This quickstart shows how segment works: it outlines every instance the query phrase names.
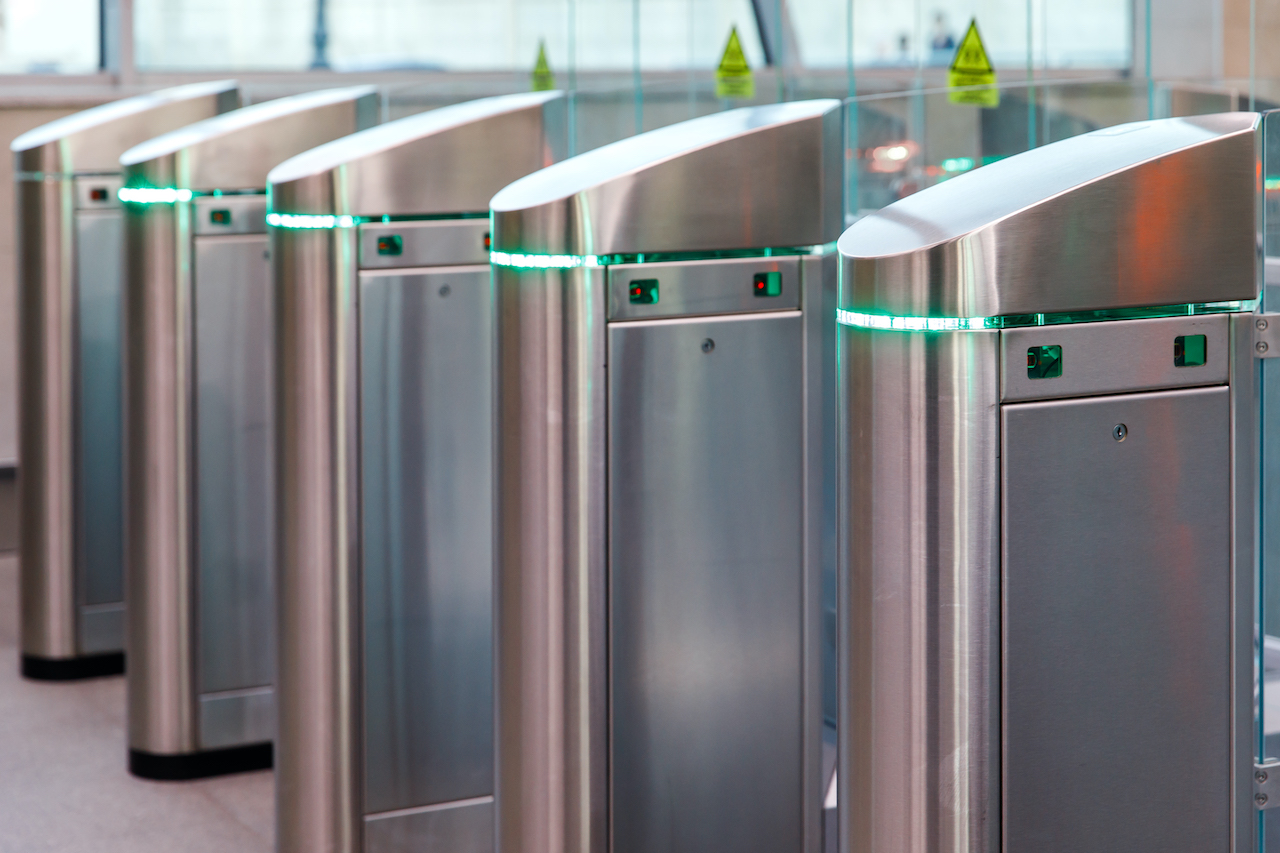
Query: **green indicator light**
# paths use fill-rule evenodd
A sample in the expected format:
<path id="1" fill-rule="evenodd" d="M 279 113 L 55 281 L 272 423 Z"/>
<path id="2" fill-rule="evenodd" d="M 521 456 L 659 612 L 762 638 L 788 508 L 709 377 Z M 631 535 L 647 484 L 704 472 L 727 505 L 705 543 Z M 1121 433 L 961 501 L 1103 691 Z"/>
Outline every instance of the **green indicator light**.
<path id="1" fill-rule="evenodd" d="M 878 330 L 909 331 L 959 331 L 1014 328 L 1131 319 L 1137 319 L 1229 313 L 1245 313 L 1254 311 L 1259 303 L 1255 300 L 1246 300 L 1090 311 L 1006 315 L 968 318 L 903 316 L 865 313 L 841 309 L 837 310 L 837 322 L 842 325 Z"/>
<path id="2" fill-rule="evenodd" d="M 1264 181 L 1264 188 L 1267 190 L 1273 190 L 1280 189 L 1280 177 L 1266 177 Z"/>
<path id="3" fill-rule="evenodd" d="M 782 285 L 781 273 L 777 271 L 772 272 L 756 273 L 753 277 L 753 292 L 756 297 L 775 297 L 781 295 Z"/>
<path id="4" fill-rule="evenodd" d="M 136 204 L 171 204 L 190 201 L 194 197 L 194 193 L 189 189 L 165 188 L 121 187 L 116 194 L 121 202 Z"/>
<path id="5" fill-rule="evenodd" d="M 659 300 L 659 279 L 642 279 L 629 282 L 629 300 L 631 304 L 656 304 Z"/>
<path id="6" fill-rule="evenodd" d="M 227 226 L 231 225 L 232 219 L 232 215 L 230 209 L 219 209 L 210 211 L 210 222 L 213 224 Z"/>
<path id="7" fill-rule="evenodd" d="M 1037 379 L 1056 378 L 1062 376 L 1062 347 L 1059 345 L 1034 346 L 1027 350 L 1027 374 L 1029 379 Z"/>
<path id="8" fill-rule="evenodd" d="M 378 237 L 376 243 L 378 255 L 385 256 L 400 256 L 403 252 L 403 240 L 401 235 L 384 235 Z"/>
<path id="9" fill-rule="evenodd" d="M 1175 337 L 1174 346 L 1174 363 L 1176 367 L 1188 367 L 1203 366 L 1206 362 L 1206 348 L 1207 342 L 1206 335 L 1188 335 Z"/>
<path id="10" fill-rule="evenodd" d="M 975 165 L 974 159 L 969 157 L 945 158 L 940 165 L 942 170 L 949 173 L 953 173 L 971 170 Z"/>

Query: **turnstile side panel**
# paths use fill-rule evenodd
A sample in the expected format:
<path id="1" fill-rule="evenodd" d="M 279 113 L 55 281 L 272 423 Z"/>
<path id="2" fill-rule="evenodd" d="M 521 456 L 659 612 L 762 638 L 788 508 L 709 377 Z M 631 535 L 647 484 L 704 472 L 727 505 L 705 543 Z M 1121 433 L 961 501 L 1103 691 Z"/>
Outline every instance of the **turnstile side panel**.
<path id="1" fill-rule="evenodd" d="M 77 545 L 80 606 L 116 603 L 123 601 L 123 477 L 122 348 L 123 214 L 119 208 L 76 212 L 76 251 L 78 342 L 77 420 L 78 516 Z M 105 652 L 122 648 L 123 636 Z"/>
<path id="2" fill-rule="evenodd" d="M 1221 387 L 1003 406 L 1004 683 L 1004 849 L 1010 853 L 1064 853 L 1150 850 L 1225 853 L 1230 849 L 1231 768 L 1231 472 L 1229 388 Z M 1122 441 L 1112 434 L 1118 423 L 1127 427 Z"/>
<path id="3" fill-rule="evenodd" d="M 276 720 L 274 690 L 268 686 L 256 689 L 239 691 L 228 694 L 204 695 L 200 697 L 198 719 L 200 748 L 208 750 L 270 741 L 274 738 Z"/>
<path id="4" fill-rule="evenodd" d="M 608 334 L 609 548 L 612 830 L 614 853 L 772 853 L 800 849 L 802 836 L 803 544 L 803 387 L 802 316 L 798 312 L 696 321 L 612 324 Z"/>
<path id="5" fill-rule="evenodd" d="M 494 810 L 492 797 L 478 801 L 452 805 L 443 808 L 367 817 L 364 826 L 364 853 L 482 853 L 491 853 L 494 849 Z"/>
<path id="6" fill-rule="evenodd" d="M 413 275 L 361 274 L 361 421 L 364 626 L 365 813 L 401 809 L 488 795 L 493 792 L 492 646 L 494 329 L 488 267 L 469 266 Z"/>
<path id="7" fill-rule="evenodd" d="M 272 300 L 265 234 L 230 237 L 195 237 L 194 257 L 196 411 L 197 589 L 197 691 L 203 693 L 270 685 L 274 674 L 273 536 L 272 339 Z"/>

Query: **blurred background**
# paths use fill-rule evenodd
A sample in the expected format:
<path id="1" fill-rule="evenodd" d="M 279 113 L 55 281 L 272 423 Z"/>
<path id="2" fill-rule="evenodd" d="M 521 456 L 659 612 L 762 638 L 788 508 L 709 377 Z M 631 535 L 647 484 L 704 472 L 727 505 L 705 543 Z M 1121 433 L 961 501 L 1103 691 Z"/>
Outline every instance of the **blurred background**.
<path id="1" fill-rule="evenodd" d="M 1280 33 L 1280 0 L 836 0 L 0 0 L 0 134 L 5 141 L 61 115 L 138 92 L 189 81 L 236 77 L 252 101 L 346 83 L 372 82 L 382 87 L 384 120 L 476 97 L 552 85 L 571 93 L 572 151 L 578 153 L 644 130 L 740 105 L 815 97 L 848 97 L 846 209 L 850 218 L 982 163 L 1098 127 L 1150 117 L 1266 107 L 1280 100 L 1280 53 L 1265 49 Z M 0 227 L 0 545 L 12 542 L 9 481 L 16 456 L 13 228 Z M 998 98 L 969 104 L 946 89 L 956 48 L 972 22 L 977 26 L 997 80 Z M 733 30 L 751 69 L 752 98 L 718 98 L 716 71 Z M 0 210 L 12 210 L 11 181 L 0 173 Z M 541 50 L 551 77 L 532 75 Z"/>

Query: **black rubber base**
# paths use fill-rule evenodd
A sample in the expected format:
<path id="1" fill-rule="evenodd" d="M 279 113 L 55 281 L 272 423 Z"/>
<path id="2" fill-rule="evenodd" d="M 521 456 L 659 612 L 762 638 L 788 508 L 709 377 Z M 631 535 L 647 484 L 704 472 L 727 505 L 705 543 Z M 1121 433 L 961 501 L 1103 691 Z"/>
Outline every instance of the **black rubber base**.
<path id="1" fill-rule="evenodd" d="M 129 753 L 129 769 L 132 774 L 147 779 L 172 781 L 193 779 L 266 769 L 273 767 L 273 748 L 271 742 L 236 747 L 179 754 L 157 754 L 131 749 Z"/>
<path id="2" fill-rule="evenodd" d="M 53 681 L 65 681 L 107 676 L 119 675 L 125 672 L 125 663 L 123 651 L 74 658 L 58 659 L 48 659 L 24 654 L 21 658 L 21 672 L 23 676 L 31 679 Z"/>

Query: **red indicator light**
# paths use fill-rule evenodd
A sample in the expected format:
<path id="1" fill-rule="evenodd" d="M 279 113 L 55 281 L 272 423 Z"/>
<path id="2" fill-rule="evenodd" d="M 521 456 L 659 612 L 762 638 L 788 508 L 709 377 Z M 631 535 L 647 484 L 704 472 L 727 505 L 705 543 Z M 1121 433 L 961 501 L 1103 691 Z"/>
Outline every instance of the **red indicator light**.
<path id="1" fill-rule="evenodd" d="M 90 188 L 90 200 L 96 202 L 103 202 L 108 200 L 108 191 L 106 188 L 98 187 Z"/>
<path id="2" fill-rule="evenodd" d="M 485 251 L 490 251 L 491 245 L 491 236 L 490 232 L 485 232 L 483 239 L 483 245 Z"/>

